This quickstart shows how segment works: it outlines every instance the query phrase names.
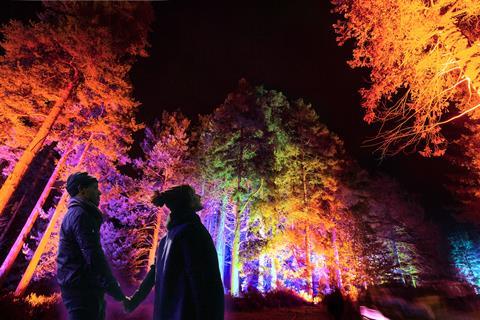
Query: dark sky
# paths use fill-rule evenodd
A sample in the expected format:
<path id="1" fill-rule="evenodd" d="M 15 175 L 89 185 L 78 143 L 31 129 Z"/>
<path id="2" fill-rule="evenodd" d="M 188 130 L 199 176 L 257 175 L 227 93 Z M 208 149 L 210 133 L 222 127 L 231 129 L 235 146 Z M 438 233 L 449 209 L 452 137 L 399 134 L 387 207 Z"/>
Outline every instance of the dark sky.
<path id="1" fill-rule="evenodd" d="M 155 117 L 160 117 L 163 109 L 174 110 L 178 108 L 192 118 L 199 113 L 209 113 L 235 88 L 240 78 L 244 78 L 254 85 L 263 85 L 269 89 L 281 90 L 289 99 L 302 98 L 313 104 L 323 122 L 343 139 L 348 152 L 369 170 L 384 172 L 397 179 L 408 190 L 420 196 L 431 216 L 441 215 L 440 208 L 450 198 L 443 187 L 450 167 L 444 159 L 426 159 L 417 155 L 402 155 L 387 159 L 380 163 L 372 150 L 361 147 L 362 141 L 375 134 L 374 128 L 363 122 L 358 92 L 359 88 L 367 83 L 369 72 L 349 69 L 346 62 L 351 55 L 351 47 L 337 47 L 332 26 L 336 18 L 330 11 L 329 1 L 304 1 L 245 1 L 225 4 L 200 1 L 193 3 L 174 1 L 152 3 L 156 13 L 156 19 L 150 39 L 150 57 L 139 61 L 135 66 L 131 75 L 136 99 L 143 103 L 138 118 L 148 123 Z M 40 8 L 39 2 L 6 2 L 1 5 L 0 21 L 4 22 L 11 18 L 28 19 Z"/>

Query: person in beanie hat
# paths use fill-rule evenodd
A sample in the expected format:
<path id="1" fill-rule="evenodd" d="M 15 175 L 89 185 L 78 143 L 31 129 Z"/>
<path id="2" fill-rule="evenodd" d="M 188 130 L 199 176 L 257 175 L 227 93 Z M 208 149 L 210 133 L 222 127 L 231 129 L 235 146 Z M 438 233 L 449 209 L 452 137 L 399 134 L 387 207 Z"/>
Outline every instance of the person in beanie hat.
<path id="1" fill-rule="evenodd" d="M 167 234 L 161 240 L 157 249 L 155 263 L 134 295 L 123 303 L 126 311 L 132 311 L 142 302 L 155 285 L 154 320 L 224 320 L 224 291 L 219 269 L 217 255 L 212 238 L 196 213 L 203 208 L 199 197 L 190 185 L 181 185 L 160 193 L 156 192 L 152 200 L 153 204 L 160 207 L 165 205 L 171 210 L 167 223 Z"/>
<path id="2" fill-rule="evenodd" d="M 100 241 L 100 228 L 102 221 L 102 212 L 98 209 L 101 193 L 98 188 L 98 180 L 84 172 L 78 172 L 70 175 L 67 180 L 66 188 L 71 198 L 69 202 L 67 211 L 61 225 L 57 261 L 57 280 L 61 289 L 62 300 L 67 310 L 69 320 L 103 320 L 105 316 L 105 308 L 104 293 L 110 294 L 116 301 L 124 301 L 126 298 L 112 272 L 102 249 Z"/>

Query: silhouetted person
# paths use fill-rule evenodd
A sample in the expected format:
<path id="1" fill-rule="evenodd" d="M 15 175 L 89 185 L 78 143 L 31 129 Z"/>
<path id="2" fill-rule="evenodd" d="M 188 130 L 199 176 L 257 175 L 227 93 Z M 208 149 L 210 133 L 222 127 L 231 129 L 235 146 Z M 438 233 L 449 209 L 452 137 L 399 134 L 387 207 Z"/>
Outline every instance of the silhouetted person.
<path id="1" fill-rule="evenodd" d="M 341 292 L 339 288 L 335 288 L 335 290 L 331 293 L 325 297 L 324 302 L 326 306 L 328 311 L 332 316 L 335 320 L 339 320 L 342 319 L 343 312 L 344 306 L 344 300 Z"/>
<path id="2" fill-rule="evenodd" d="M 66 188 L 71 198 L 68 205 L 68 210 L 62 222 L 60 233 L 60 237 L 57 260 L 57 279 L 61 288 L 62 300 L 68 312 L 68 319 L 73 320 L 101 320 L 105 318 L 105 307 L 104 294 L 108 293 L 118 301 L 122 301 L 126 299 L 118 283 L 112 273 L 101 246 L 100 241 L 100 228 L 102 221 L 102 214 L 98 207 L 101 193 L 98 189 L 98 180 L 84 172 L 71 174 L 68 178 Z"/>
<path id="3" fill-rule="evenodd" d="M 148 294 L 155 284 L 154 320 L 222 320 L 224 316 L 224 293 L 219 270 L 217 255 L 211 236 L 201 222 L 196 212 L 202 209 L 200 198 L 195 192 L 193 188 L 187 185 L 181 185 L 168 190 L 162 193 L 156 193 L 152 202 L 157 206 L 165 205 L 171 210 L 167 224 L 167 235 L 161 239 L 156 254 L 156 263 L 151 269 L 135 294 L 124 303 L 126 310 L 133 310 Z"/>

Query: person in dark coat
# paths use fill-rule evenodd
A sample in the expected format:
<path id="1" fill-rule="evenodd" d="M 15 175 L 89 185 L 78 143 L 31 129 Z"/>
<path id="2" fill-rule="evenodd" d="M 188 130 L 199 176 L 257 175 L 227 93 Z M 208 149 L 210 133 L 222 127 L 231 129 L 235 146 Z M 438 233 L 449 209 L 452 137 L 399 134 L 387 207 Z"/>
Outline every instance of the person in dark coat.
<path id="1" fill-rule="evenodd" d="M 98 207 L 101 193 L 98 189 L 98 180 L 85 172 L 73 173 L 68 177 L 66 189 L 71 197 L 68 206 L 68 210 L 62 222 L 60 233 L 57 260 L 57 280 L 61 289 L 62 300 L 67 310 L 69 320 L 103 320 L 105 316 L 105 308 L 104 293 L 108 294 L 118 301 L 122 301 L 126 299 L 110 268 L 101 246 L 100 239 L 100 228 L 102 221 L 102 214 Z"/>
<path id="2" fill-rule="evenodd" d="M 153 199 L 153 203 L 158 206 L 166 205 L 171 211 L 167 223 L 167 234 L 161 239 L 156 254 L 156 263 L 151 268 L 144 280 L 135 294 L 128 300 L 124 304 L 126 310 L 130 311 L 136 308 L 145 298 L 155 285 L 154 320 L 224 320 L 224 292 L 219 269 L 217 256 L 213 241 L 209 233 L 202 223 L 196 212 L 202 209 L 200 198 L 195 192 L 193 188 L 187 185 L 181 185 L 168 190 L 162 193 L 156 193 Z"/>
<path id="3" fill-rule="evenodd" d="M 324 302 L 327 308 L 328 312 L 332 315 L 333 319 L 338 320 L 342 319 L 342 317 L 344 310 L 344 299 L 342 294 L 339 288 L 335 288 L 334 291 L 325 297 Z"/>

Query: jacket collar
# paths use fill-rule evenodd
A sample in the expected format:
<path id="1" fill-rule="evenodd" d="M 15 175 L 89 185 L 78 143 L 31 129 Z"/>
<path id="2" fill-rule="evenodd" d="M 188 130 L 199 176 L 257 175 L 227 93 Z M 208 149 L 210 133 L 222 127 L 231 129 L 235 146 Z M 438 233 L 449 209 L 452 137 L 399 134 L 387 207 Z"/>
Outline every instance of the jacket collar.
<path id="1" fill-rule="evenodd" d="M 167 226 L 167 230 L 169 231 L 178 226 L 188 223 L 196 223 L 201 222 L 200 217 L 195 213 L 194 212 L 190 213 L 183 213 L 171 212 L 169 216 L 168 215 Z"/>
<path id="2" fill-rule="evenodd" d="M 94 216 L 95 219 L 99 220 L 100 224 L 103 220 L 103 215 L 99 208 L 96 205 L 89 201 L 81 198 L 79 197 L 72 197 L 69 201 L 68 206 L 69 210 L 72 207 L 78 206 L 82 208 Z"/>

